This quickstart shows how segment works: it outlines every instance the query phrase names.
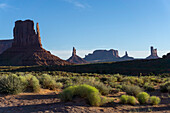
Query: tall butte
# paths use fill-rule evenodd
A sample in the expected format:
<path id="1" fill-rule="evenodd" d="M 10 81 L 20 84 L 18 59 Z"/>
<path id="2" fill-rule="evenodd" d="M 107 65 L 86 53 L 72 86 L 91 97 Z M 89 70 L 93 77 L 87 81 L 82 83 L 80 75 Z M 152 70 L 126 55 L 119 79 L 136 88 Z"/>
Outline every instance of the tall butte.
<path id="1" fill-rule="evenodd" d="M 34 23 L 32 20 L 28 20 L 22 21 L 20 20 L 15 22 L 15 26 L 13 30 L 13 34 L 14 38 L 13 40 L 12 47 L 9 48 L 0 55 L 0 65 L 11 66 L 19 66 L 41 65 L 69 65 L 70 63 L 61 59 L 58 57 L 53 55 L 48 51 L 47 51 L 42 47 L 40 34 L 38 22 L 36 25 L 36 32 L 34 28 Z"/>
<path id="2" fill-rule="evenodd" d="M 151 55 L 146 58 L 147 59 L 158 59 L 159 58 L 157 54 L 157 49 L 154 49 L 152 45 L 151 47 Z"/>
<path id="3" fill-rule="evenodd" d="M 87 61 L 77 55 L 76 54 L 76 50 L 73 46 L 73 50 L 72 55 L 67 61 L 71 63 L 80 64 L 89 63 Z"/>

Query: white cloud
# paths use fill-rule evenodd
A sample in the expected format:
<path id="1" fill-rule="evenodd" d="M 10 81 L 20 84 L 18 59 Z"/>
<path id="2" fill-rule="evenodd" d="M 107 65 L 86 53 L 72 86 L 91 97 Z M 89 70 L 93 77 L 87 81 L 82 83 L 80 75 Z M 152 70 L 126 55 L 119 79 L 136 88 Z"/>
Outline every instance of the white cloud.
<path id="1" fill-rule="evenodd" d="M 67 59 L 72 55 L 72 51 L 70 50 L 63 50 L 65 51 L 59 50 L 51 50 L 51 53 L 61 58 L 62 59 L 66 60 Z M 149 56 L 150 55 L 150 51 L 128 51 L 128 55 L 135 58 L 145 58 Z M 84 56 L 90 54 L 88 53 L 93 53 L 94 50 L 77 50 L 77 55 L 78 55 L 83 58 L 86 57 Z M 158 56 L 161 57 L 164 55 L 165 55 L 170 52 L 170 51 L 166 50 L 168 51 L 158 51 Z M 125 51 L 119 51 L 119 56 L 121 57 L 125 55 Z"/>
<path id="2" fill-rule="evenodd" d="M 90 6 L 89 5 L 81 2 L 77 0 L 63 0 L 65 1 L 72 4 L 77 7 L 81 8 L 85 8 Z"/>
<path id="3" fill-rule="evenodd" d="M 0 3 L 0 9 L 3 9 L 8 7 L 8 5 L 4 3 Z"/>

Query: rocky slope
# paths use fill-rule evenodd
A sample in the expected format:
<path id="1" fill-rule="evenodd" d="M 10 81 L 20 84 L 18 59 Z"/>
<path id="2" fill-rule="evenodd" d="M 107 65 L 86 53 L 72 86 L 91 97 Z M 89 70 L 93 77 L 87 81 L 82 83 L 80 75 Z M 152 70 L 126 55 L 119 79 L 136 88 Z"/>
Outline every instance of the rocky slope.
<path id="1" fill-rule="evenodd" d="M 62 60 L 56 56 L 52 55 L 49 51 L 47 51 L 42 47 L 40 34 L 38 22 L 36 26 L 36 32 L 34 29 L 34 23 L 32 20 L 28 20 L 22 21 L 20 20 L 15 22 L 15 26 L 13 31 L 14 33 L 14 39 L 12 45 L 12 47 L 8 49 L 0 55 L 0 65 L 10 65 L 14 66 L 21 65 L 69 65 L 70 63 L 66 61 Z"/>
<path id="2" fill-rule="evenodd" d="M 76 54 L 76 50 L 73 46 L 73 50 L 72 55 L 67 61 L 71 63 L 80 64 L 89 63 L 77 55 Z"/>
<path id="3" fill-rule="evenodd" d="M 11 47 L 12 47 L 12 44 L 13 40 L 0 40 L 0 54 L 1 54 L 6 50 Z"/>

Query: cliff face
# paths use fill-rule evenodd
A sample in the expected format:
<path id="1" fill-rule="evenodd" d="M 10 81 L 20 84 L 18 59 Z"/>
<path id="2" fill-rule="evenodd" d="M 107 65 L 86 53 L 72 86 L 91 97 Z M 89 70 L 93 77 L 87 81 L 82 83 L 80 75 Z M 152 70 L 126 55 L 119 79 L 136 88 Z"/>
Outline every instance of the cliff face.
<path id="1" fill-rule="evenodd" d="M 6 50 L 11 47 L 12 47 L 13 40 L 0 40 L 0 54 L 1 54 Z"/>
<path id="2" fill-rule="evenodd" d="M 76 54 L 76 50 L 73 46 L 73 50 L 72 55 L 67 61 L 71 63 L 80 64 L 89 63 L 77 55 Z"/>
<path id="3" fill-rule="evenodd" d="M 118 51 L 116 50 L 111 49 L 109 50 L 96 50 L 91 54 L 86 55 L 84 59 L 89 62 L 106 62 L 115 61 L 119 61 L 120 59 L 119 54 L 118 56 Z"/>
<path id="4" fill-rule="evenodd" d="M 34 26 L 34 22 L 30 20 L 22 21 L 20 20 L 15 22 L 15 26 L 13 30 L 14 36 L 14 41 L 12 45 L 14 47 L 27 47 L 25 46 L 30 47 L 30 46 L 33 47 L 40 47 L 42 48 L 40 33 L 39 28 L 38 22 L 36 26 L 37 31 L 35 33 Z"/>
<path id="5" fill-rule="evenodd" d="M 15 26 L 13 31 L 14 33 L 14 39 L 12 45 L 12 47 L 3 52 L 0 56 L 0 65 L 10 65 L 14 66 L 21 65 L 69 65 L 70 63 L 66 61 L 62 60 L 56 56 L 53 55 L 48 51 L 42 48 L 40 33 L 38 23 L 36 24 L 37 31 L 34 30 L 34 22 L 30 20 L 22 21 L 20 20 L 15 22 Z"/>
<path id="6" fill-rule="evenodd" d="M 159 58 L 157 54 L 157 49 L 154 49 L 151 45 L 151 55 L 146 58 L 147 59 L 155 59 Z"/>

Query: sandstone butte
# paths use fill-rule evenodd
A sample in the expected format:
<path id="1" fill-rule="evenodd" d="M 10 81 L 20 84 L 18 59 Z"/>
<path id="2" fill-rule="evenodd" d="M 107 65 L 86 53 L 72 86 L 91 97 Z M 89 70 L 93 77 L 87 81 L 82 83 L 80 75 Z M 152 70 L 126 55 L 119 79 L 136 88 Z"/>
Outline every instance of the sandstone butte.
<path id="1" fill-rule="evenodd" d="M 83 64 L 88 63 L 87 61 L 80 57 L 76 54 L 76 50 L 73 46 L 73 50 L 72 55 L 67 61 L 71 63 L 79 64 Z"/>
<path id="2" fill-rule="evenodd" d="M 152 45 L 151 47 L 151 55 L 146 58 L 147 59 L 158 59 L 159 58 L 157 54 L 157 49 L 154 49 Z"/>
<path id="3" fill-rule="evenodd" d="M 0 55 L 0 65 L 3 66 L 22 66 L 41 65 L 68 65 L 72 64 L 68 62 L 59 58 L 59 57 L 53 55 L 48 51 L 42 48 L 40 33 L 38 22 L 36 25 L 36 30 L 35 32 L 34 26 L 34 22 L 31 20 L 27 20 L 23 21 L 19 20 L 15 22 L 15 26 L 13 30 L 13 34 L 14 38 L 12 43 L 12 47 L 9 48 Z"/>

